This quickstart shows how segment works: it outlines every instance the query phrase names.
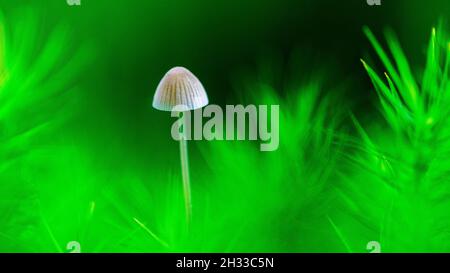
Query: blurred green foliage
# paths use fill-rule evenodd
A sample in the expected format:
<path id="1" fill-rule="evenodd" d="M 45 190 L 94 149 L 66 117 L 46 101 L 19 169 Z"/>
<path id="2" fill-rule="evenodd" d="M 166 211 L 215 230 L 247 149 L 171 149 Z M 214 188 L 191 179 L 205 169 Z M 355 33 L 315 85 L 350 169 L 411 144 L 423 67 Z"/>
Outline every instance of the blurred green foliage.
<path id="1" fill-rule="evenodd" d="M 383 251 L 449 251 L 446 241 L 449 228 L 445 215 L 450 208 L 446 198 L 448 192 L 447 125 L 449 41 L 444 26 L 433 29 L 424 65 L 411 65 L 392 31 L 386 35 L 389 52 L 385 51 L 368 28 L 363 28 L 381 61 L 367 62 L 361 68 L 356 57 L 369 45 L 362 40 L 361 25 L 368 24 L 372 30 L 389 23 L 400 29 L 405 26 L 392 19 L 398 6 L 388 5 L 380 10 L 370 10 L 360 4 L 361 12 L 336 22 L 330 13 L 337 1 L 324 1 L 330 8 L 324 11 L 316 1 L 217 1 L 214 5 L 205 1 L 191 1 L 170 5 L 165 1 L 131 3 L 103 1 L 82 1 L 81 7 L 69 7 L 62 1 L 49 1 L 45 7 L 30 1 L 0 1 L 4 13 L 0 22 L 0 252 L 67 252 L 66 246 L 69 241 L 80 241 L 82 252 L 365 252 L 368 241 L 380 241 Z M 151 110 L 151 98 L 158 81 L 165 71 L 175 65 L 187 65 L 204 83 L 213 104 L 280 104 L 280 148 L 275 152 L 261 153 L 258 143 L 246 141 L 190 141 L 193 222 L 188 231 L 185 221 L 177 143 L 170 138 L 171 117 L 167 113 Z M 378 96 L 381 117 L 366 101 L 371 99 L 365 68 Z M 433 12 L 413 24 L 428 28 L 437 18 Z M 304 16 L 321 13 L 321 23 L 310 17 L 301 24 L 298 20 L 300 10 Z M 414 30 L 413 45 L 407 48 L 414 52 L 421 46 Z M 448 6 L 436 0 L 432 10 L 444 10 Z M 258 69 L 251 64 L 262 55 L 263 59 Z M 375 72 L 382 65 L 387 75 Z M 331 58 L 340 64 L 339 71 L 332 63 Z M 415 64 L 422 54 L 413 54 Z M 355 4 L 348 1 L 341 10 Z M 412 0 L 408 8 L 419 4 Z"/>

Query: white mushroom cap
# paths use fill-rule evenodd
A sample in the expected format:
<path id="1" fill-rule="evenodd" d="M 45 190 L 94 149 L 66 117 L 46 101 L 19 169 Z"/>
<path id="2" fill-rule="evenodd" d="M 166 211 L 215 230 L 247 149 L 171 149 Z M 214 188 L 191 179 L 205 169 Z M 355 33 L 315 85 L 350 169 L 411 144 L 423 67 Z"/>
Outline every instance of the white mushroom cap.
<path id="1" fill-rule="evenodd" d="M 194 110 L 206 106 L 208 103 L 208 98 L 205 90 L 203 86 L 196 76 L 184 67 L 174 67 L 166 73 L 162 80 L 160 81 L 153 99 L 153 107 L 159 110 L 166 111 L 171 111 L 176 106 L 183 106 L 187 110 Z"/>

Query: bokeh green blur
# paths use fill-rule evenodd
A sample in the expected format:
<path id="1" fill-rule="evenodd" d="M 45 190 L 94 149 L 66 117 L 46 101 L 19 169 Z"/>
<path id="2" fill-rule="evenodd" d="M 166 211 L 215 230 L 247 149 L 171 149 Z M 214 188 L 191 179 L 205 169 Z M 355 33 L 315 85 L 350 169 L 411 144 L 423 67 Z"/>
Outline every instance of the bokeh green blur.
<path id="1" fill-rule="evenodd" d="M 78 241 L 82 252 L 369 252 L 366 245 L 372 241 L 380 242 L 381 252 L 450 252 L 450 202 L 450 172 L 447 111 L 450 91 L 448 66 L 450 46 L 448 37 L 450 8 L 449 0 L 382 0 L 382 6 L 369 6 L 365 0 L 210 0 L 81 0 L 81 6 L 69 6 L 65 0 L 0 0 L 0 223 L 0 252 L 70 252 L 69 242 Z M 273 152 L 261 152 L 256 141 L 188 141 L 193 207 L 192 224 L 186 225 L 178 146 L 169 133 L 174 120 L 169 113 L 152 109 L 151 102 L 156 86 L 166 71 L 175 66 L 186 66 L 203 82 L 211 104 L 280 104 L 280 148 Z"/>

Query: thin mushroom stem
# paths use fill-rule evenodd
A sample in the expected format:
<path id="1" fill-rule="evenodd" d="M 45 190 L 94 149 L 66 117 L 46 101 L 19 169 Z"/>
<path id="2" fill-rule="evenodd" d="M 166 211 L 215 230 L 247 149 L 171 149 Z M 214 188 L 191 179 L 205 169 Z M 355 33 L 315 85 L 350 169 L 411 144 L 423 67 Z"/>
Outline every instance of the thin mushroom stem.
<path id="1" fill-rule="evenodd" d="M 188 156 L 187 141 L 184 132 L 181 135 L 179 142 L 180 144 L 180 155 L 182 175 L 183 183 L 183 187 L 185 206 L 185 210 L 187 226 L 189 227 L 191 221 L 192 213 L 191 193 L 190 184 L 189 171 Z"/>

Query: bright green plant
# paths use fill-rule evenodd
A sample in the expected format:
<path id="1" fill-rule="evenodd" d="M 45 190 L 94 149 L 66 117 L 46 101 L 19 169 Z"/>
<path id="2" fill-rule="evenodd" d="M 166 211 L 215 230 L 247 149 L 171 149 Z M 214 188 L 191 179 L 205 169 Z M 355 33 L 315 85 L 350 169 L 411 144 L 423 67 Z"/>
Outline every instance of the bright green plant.
<path id="1" fill-rule="evenodd" d="M 84 61 L 85 53 L 80 51 L 67 52 L 65 48 L 69 37 L 65 28 L 58 25 L 46 39 L 45 43 L 41 44 L 37 37 L 39 26 L 39 21 L 31 9 L 20 9 L 20 20 L 9 21 L 15 24 L 6 24 L 3 16 L 0 16 L 0 207 L 0 237 L 1 242 L 0 251 L 37 251 L 50 249 L 63 251 L 59 245 L 56 249 L 41 247 L 43 245 L 51 246 L 56 244 L 47 220 L 46 213 L 44 208 L 46 193 L 42 192 L 48 185 L 45 177 L 51 166 L 50 162 L 59 151 L 58 139 L 60 127 L 72 114 L 72 107 L 76 97 L 73 93 L 76 89 L 73 84 L 77 73 Z"/>
<path id="2" fill-rule="evenodd" d="M 413 72 L 394 34 L 390 31 L 386 31 L 386 38 L 392 59 L 367 27 L 363 29 L 375 49 L 386 71 L 382 77 L 363 60 L 363 65 L 372 81 L 379 99 L 380 107 L 385 123 L 379 122 L 371 127 L 362 125 L 353 118 L 357 129 L 361 137 L 361 142 L 348 156 L 350 166 L 340 191 L 347 208 L 354 220 L 344 219 L 359 223 L 347 227 L 347 237 L 353 246 L 362 246 L 367 242 L 373 240 L 380 241 L 383 252 L 422 252 L 449 251 L 448 240 L 450 226 L 447 215 L 450 208 L 448 197 L 450 192 L 450 182 L 449 178 L 450 164 L 448 157 L 450 150 L 450 121 L 449 117 L 450 89 L 448 70 L 450 55 L 449 42 L 441 29 L 437 30 L 433 28 L 427 52 L 425 69 L 419 73 Z"/>

